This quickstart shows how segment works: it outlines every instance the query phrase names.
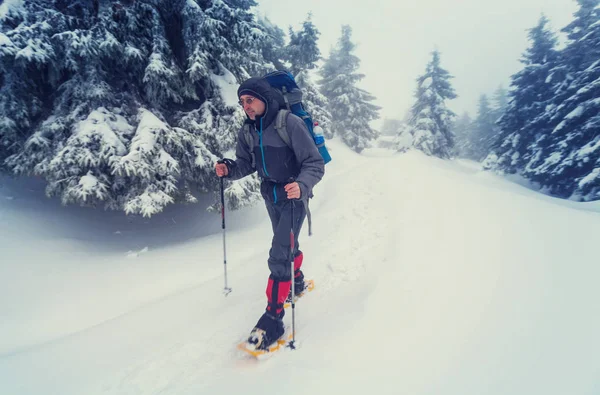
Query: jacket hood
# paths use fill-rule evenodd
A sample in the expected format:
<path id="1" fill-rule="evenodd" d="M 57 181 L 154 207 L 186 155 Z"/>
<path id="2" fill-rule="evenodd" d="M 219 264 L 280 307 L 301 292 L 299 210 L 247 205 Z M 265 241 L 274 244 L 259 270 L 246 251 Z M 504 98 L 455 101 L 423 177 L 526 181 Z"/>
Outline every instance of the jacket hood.
<path id="1" fill-rule="evenodd" d="M 247 122 L 259 125 L 262 117 L 262 127 L 265 128 L 271 124 L 275 119 L 280 108 L 285 107 L 285 102 L 282 94 L 275 89 L 263 78 L 253 77 L 243 82 L 238 89 L 238 98 L 243 95 L 249 95 L 255 97 L 265 103 L 266 107 L 265 112 L 262 116 L 256 117 L 256 121 L 252 121 L 248 116 Z"/>

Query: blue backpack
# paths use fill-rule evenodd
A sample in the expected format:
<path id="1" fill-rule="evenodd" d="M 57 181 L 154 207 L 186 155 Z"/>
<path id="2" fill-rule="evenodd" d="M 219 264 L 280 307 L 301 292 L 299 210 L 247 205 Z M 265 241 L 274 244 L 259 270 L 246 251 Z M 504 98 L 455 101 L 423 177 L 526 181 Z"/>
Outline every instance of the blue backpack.
<path id="1" fill-rule="evenodd" d="M 292 74 L 287 71 L 282 70 L 268 73 L 263 77 L 271 86 L 282 94 L 286 104 L 286 109 L 281 109 L 278 114 L 276 121 L 275 128 L 284 142 L 291 148 L 290 140 L 285 121 L 288 113 L 290 112 L 303 119 L 323 159 L 325 164 L 331 161 L 331 157 L 325 145 L 325 140 L 322 134 L 316 135 L 314 131 L 314 125 L 312 117 L 306 110 L 302 102 L 303 92 L 298 86 Z"/>

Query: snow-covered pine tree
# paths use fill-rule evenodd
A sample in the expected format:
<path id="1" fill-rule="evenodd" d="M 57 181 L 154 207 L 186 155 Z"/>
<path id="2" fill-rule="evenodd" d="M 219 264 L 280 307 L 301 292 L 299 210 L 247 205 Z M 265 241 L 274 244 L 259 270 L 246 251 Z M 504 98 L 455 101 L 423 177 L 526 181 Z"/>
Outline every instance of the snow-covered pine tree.
<path id="1" fill-rule="evenodd" d="M 266 17 L 259 17 L 258 22 L 263 28 L 265 31 L 264 39 L 260 43 L 264 59 L 272 63 L 275 69 L 281 70 L 286 68 L 284 63 L 285 57 L 285 34 L 283 30 Z"/>
<path id="2" fill-rule="evenodd" d="M 340 136 L 345 143 L 354 150 L 359 153 L 364 149 L 370 146 L 370 142 L 379 135 L 368 123 L 379 118 L 378 112 L 380 107 L 370 103 L 376 98 L 371 94 L 355 85 L 364 78 L 364 74 L 358 73 L 360 60 L 353 52 L 356 46 L 351 40 L 352 30 L 350 26 L 343 25 L 341 36 L 336 45 L 331 51 L 320 71 L 321 80 L 319 82 L 323 95 L 329 100 L 329 108 L 332 115 L 332 124 L 330 128 L 334 135 Z"/>
<path id="3" fill-rule="evenodd" d="M 0 80 L 0 166 L 6 170 L 6 159 L 21 152 L 26 144 L 31 129 L 43 119 L 49 110 L 50 104 L 46 98 L 58 85 L 61 77 L 55 65 L 57 58 L 50 38 L 68 24 L 68 17 L 54 9 L 44 9 L 44 1 L 23 2 L 3 2 L 0 8 Z M 42 145 L 36 154 L 38 159 L 43 158 L 45 149 Z M 40 14 L 37 18 L 34 13 Z"/>
<path id="4" fill-rule="evenodd" d="M 475 160 L 476 156 L 475 149 L 473 145 L 473 141 L 475 136 L 474 128 L 474 124 L 472 119 L 468 112 L 464 112 L 452 125 L 453 134 L 455 135 L 455 141 L 454 156 Z"/>
<path id="5" fill-rule="evenodd" d="M 396 130 L 396 134 L 393 140 L 393 142 L 390 148 L 399 152 L 406 152 L 413 148 L 413 136 L 411 132 L 412 130 L 409 124 L 405 121 L 401 121 Z"/>
<path id="6" fill-rule="evenodd" d="M 509 103 L 504 113 L 497 122 L 500 130 L 497 138 L 492 147 L 492 151 L 484 161 L 484 168 L 510 174 L 518 172 L 523 169 L 525 163 L 529 160 L 531 153 L 528 148 L 543 131 L 540 127 L 534 126 L 536 120 L 545 110 L 548 101 L 552 96 L 550 73 L 557 63 L 558 55 L 555 48 L 557 41 L 555 34 L 548 29 L 548 19 L 542 15 L 537 25 L 529 31 L 528 36 L 531 43 L 520 60 L 524 65 L 523 69 L 511 77 L 511 84 L 509 94 Z"/>
<path id="7" fill-rule="evenodd" d="M 502 134 L 501 128 L 498 123 L 506 111 L 509 105 L 509 92 L 501 85 L 494 91 L 493 98 L 492 111 L 493 115 L 492 116 L 494 123 L 494 136 L 487 145 L 487 150 L 479 160 L 482 161 L 485 169 L 488 164 L 485 160 L 493 153 L 493 149 L 496 145 L 498 140 Z M 495 154 L 490 157 L 496 158 Z"/>
<path id="8" fill-rule="evenodd" d="M 312 21 L 312 15 L 310 12 L 302 25 L 302 29 L 298 31 L 294 31 L 291 26 L 289 29 L 289 42 L 285 50 L 285 59 L 290 63 L 290 72 L 295 76 L 304 71 L 312 70 L 316 68 L 316 63 L 321 57 L 320 51 L 318 47 L 318 40 L 320 33 Z"/>
<path id="9" fill-rule="evenodd" d="M 309 13 L 306 20 L 302 23 L 302 29 L 296 32 L 290 27 L 290 40 L 284 51 L 284 57 L 289 65 L 289 70 L 294 76 L 296 81 L 303 92 L 303 102 L 306 106 L 306 110 L 310 113 L 314 121 L 317 121 L 323 129 L 326 138 L 332 138 L 332 132 L 330 128 L 332 116 L 328 109 L 329 105 L 326 97 L 320 93 L 319 89 L 312 77 L 311 71 L 317 68 L 316 62 L 321 59 L 321 54 L 317 44 L 320 33 L 312 21 L 312 15 Z"/>
<path id="10" fill-rule="evenodd" d="M 401 127 L 402 121 L 403 120 L 391 118 L 384 118 L 380 131 L 381 136 L 396 136 L 398 133 L 399 128 Z"/>
<path id="11" fill-rule="evenodd" d="M 329 111 L 329 103 L 326 97 L 321 93 L 317 84 L 309 71 L 301 71 L 295 78 L 299 86 L 303 92 L 303 101 L 309 114 L 311 114 L 313 121 L 318 122 L 322 128 L 326 139 L 330 139 L 333 137 L 332 124 L 332 115 Z"/>
<path id="12" fill-rule="evenodd" d="M 568 43 L 562 52 L 560 65 L 556 69 L 552 79 L 556 86 L 545 112 L 537 123 L 546 130 L 532 146 L 532 157 L 525 167 L 523 175 L 540 184 L 543 189 L 556 196 L 578 200 L 600 200 L 600 0 L 578 0 L 579 7 L 572 22 L 562 30 L 568 34 Z"/>
<path id="13" fill-rule="evenodd" d="M 473 150 L 471 158 L 478 161 L 483 160 L 490 152 L 491 147 L 497 137 L 498 129 L 495 123 L 496 118 L 496 114 L 494 110 L 491 106 L 487 95 L 483 94 L 479 97 L 477 116 L 473 123 L 472 130 L 473 132 L 471 142 Z"/>
<path id="14" fill-rule="evenodd" d="M 264 32 L 256 22 L 250 8 L 254 1 L 155 0 L 106 2 L 93 0 L 23 0 L 0 16 L 0 158 L 4 167 L 16 174 L 38 174 L 48 181 L 47 194 L 60 196 L 64 202 L 107 207 L 150 216 L 172 201 L 193 201 L 192 190 L 213 191 L 218 188 L 212 165 L 217 158 L 232 150 L 236 132 L 243 119 L 243 112 L 237 105 L 236 89 L 241 79 L 273 69 L 259 52 Z M 253 183 L 247 180 L 229 189 L 232 202 L 240 203 L 257 196 Z"/>
<path id="15" fill-rule="evenodd" d="M 494 91 L 493 98 L 493 102 L 492 104 L 495 122 L 499 120 L 502 115 L 503 115 L 507 108 L 509 103 L 508 90 L 501 85 Z"/>
<path id="16" fill-rule="evenodd" d="M 458 97 L 450 84 L 451 74 L 440 66 L 440 53 L 436 49 L 432 54 L 432 59 L 427 65 L 425 74 L 417 78 L 416 102 L 412 107 L 412 114 L 409 124 L 413 147 L 422 151 L 428 155 L 444 158 L 451 158 L 455 142 L 451 127 L 455 114 L 446 107 L 446 101 Z"/>

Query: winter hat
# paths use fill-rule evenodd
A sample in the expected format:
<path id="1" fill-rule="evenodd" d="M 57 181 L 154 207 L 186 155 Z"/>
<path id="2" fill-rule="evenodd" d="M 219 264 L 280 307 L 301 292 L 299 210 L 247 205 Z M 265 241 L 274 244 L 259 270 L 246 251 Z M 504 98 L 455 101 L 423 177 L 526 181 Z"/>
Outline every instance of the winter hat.
<path id="1" fill-rule="evenodd" d="M 271 88 L 267 81 L 261 78 L 253 77 L 243 82 L 238 89 L 238 98 L 244 95 L 248 95 L 256 98 L 260 100 L 265 103 L 267 103 L 267 98 L 271 90 Z"/>
<path id="2" fill-rule="evenodd" d="M 281 93 L 271 87 L 271 85 L 264 78 L 252 77 L 243 82 L 238 89 L 238 98 L 245 94 L 257 98 L 266 104 L 266 114 L 264 114 L 264 126 L 269 125 L 274 120 L 279 109 L 285 106 L 285 102 Z"/>

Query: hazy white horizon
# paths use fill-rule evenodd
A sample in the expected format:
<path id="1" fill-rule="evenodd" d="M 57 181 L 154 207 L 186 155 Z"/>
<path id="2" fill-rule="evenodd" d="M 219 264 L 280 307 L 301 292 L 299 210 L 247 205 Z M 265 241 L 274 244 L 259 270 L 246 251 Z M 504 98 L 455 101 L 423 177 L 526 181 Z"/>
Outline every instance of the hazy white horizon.
<path id="1" fill-rule="evenodd" d="M 355 3 L 350 7 L 348 2 L 340 0 L 305 0 L 301 1 L 277 0 L 257 0 L 259 11 L 287 32 L 290 25 L 295 29 L 299 28 L 309 12 L 313 13 L 313 21 L 321 33 L 319 44 L 323 57 L 328 57 L 330 48 L 339 38 L 342 24 L 349 24 L 353 30 L 353 42 L 357 44 L 356 54 L 361 60 L 360 71 L 366 75 L 360 86 L 377 96 L 376 104 L 382 107 L 381 118 L 401 118 L 413 103 L 417 77 L 424 72 L 432 50 L 441 50 L 442 66 L 454 76 L 453 85 L 459 97 L 449 102 L 449 107 L 459 115 L 465 111 L 475 114 L 478 98 L 482 93 L 491 94 L 501 85 L 508 89 L 511 75 L 520 70 L 519 60 L 528 43 L 526 31 L 536 25 L 542 13 L 549 17 L 551 29 L 558 32 L 571 21 L 577 5 L 575 0 L 506 0 L 501 4 L 488 0 L 464 0 L 451 2 L 444 0 L 383 0 Z"/>

